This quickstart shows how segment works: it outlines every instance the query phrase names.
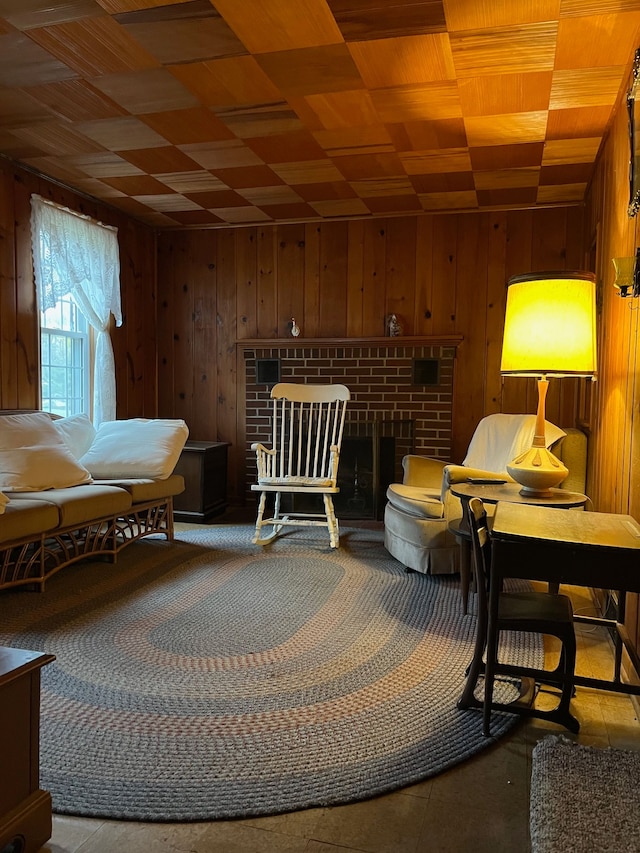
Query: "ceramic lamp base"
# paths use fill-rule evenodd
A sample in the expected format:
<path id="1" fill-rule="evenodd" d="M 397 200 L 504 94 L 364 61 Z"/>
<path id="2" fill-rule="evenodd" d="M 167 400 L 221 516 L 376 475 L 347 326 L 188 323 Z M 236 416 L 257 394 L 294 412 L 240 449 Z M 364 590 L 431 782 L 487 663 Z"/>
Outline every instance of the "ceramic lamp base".
<path id="1" fill-rule="evenodd" d="M 522 486 L 520 494 L 534 497 L 550 497 L 552 488 L 557 488 L 566 478 L 569 472 L 565 465 L 545 447 L 533 446 L 527 450 L 507 465 L 507 471 L 512 478 Z"/>

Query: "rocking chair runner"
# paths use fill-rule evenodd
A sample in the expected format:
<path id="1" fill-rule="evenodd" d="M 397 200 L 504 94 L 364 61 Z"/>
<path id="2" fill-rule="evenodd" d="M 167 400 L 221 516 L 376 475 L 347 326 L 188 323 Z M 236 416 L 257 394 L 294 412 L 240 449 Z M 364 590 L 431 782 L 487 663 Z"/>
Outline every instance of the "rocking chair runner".
<path id="1" fill-rule="evenodd" d="M 337 478 L 339 459 L 347 402 L 350 398 L 349 389 L 343 385 L 305 385 L 278 383 L 270 391 L 273 401 L 271 450 L 259 442 L 251 445 L 257 456 L 258 483 L 253 485 L 251 490 L 260 492 L 258 512 L 253 543 L 263 545 L 270 544 L 284 526 L 327 525 L 332 549 L 339 547 L 339 530 L 331 495 L 338 493 Z M 324 513 L 288 511 L 281 516 L 281 493 L 306 495 L 315 494 L 323 496 Z M 275 494 L 273 518 L 264 518 L 267 493 Z M 262 527 L 272 525 L 270 535 L 262 536 Z"/>

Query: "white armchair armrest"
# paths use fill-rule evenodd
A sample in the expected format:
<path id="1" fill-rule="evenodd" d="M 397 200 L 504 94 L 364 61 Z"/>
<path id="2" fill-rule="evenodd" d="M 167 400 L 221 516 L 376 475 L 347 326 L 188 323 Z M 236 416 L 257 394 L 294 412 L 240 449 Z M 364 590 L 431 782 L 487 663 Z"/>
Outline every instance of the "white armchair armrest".
<path id="1" fill-rule="evenodd" d="M 474 478 L 512 482 L 516 482 L 506 473 L 499 473 L 492 471 L 452 464 L 445 467 L 443 474 L 443 487 L 447 488 L 452 484 L 465 482 L 470 478 Z"/>
<path id="2" fill-rule="evenodd" d="M 425 489 L 432 489 L 438 494 L 440 493 L 443 476 L 443 472 L 447 463 L 444 461 L 428 457 L 413 455 L 408 455 L 403 458 L 403 485 L 418 486 Z"/>

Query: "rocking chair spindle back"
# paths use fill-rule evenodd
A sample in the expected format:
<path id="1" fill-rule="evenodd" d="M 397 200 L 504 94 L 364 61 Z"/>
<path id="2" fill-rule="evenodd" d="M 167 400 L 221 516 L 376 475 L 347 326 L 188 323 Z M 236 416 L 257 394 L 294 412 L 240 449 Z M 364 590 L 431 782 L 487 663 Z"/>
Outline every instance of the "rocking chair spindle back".
<path id="1" fill-rule="evenodd" d="M 289 383 L 277 383 L 270 393 L 273 401 L 271 449 L 257 442 L 251 446 L 256 452 L 258 483 L 251 486 L 252 490 L 260 492 L 258 515 L 253 543 L 264 545 L 272 541 L 284 526 L 327 525 L 332 547 L 339 547 L 339 531 L 331 496 L 338 492 L 337 475 L 347 402 L 350 398 L 350 390 L 343 385 L 300 385 Z M 321 494 L 325 513 L 299 513 L 289 510 L 283 515 L 280 511 L 281 493 Z M 266 495 L 271 492 L 275 494 L 273 518 L 264 518 Z M 262 535 L 263 525 L 272 525 L 271 533 L 266 537 Z"/>

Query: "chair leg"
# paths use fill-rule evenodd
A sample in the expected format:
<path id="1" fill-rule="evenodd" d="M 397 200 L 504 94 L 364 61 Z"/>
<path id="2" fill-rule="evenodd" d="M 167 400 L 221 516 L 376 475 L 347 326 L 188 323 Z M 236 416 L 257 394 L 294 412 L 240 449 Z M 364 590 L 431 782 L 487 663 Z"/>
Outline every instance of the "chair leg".
<path id="1" fill-rule="evenodd" d="M 463 602 L 463 613 L 467 616 L 468 610 L 468 603 L 471 575 L 471 548 L 470 543 L 466 540 L 460 539 L 460 551 L 459 555 L 460 561 L 460 573 L 461 591 Z"/>
<path id="2" fill-rule="evenodd" d="M 565 724 L 572 731 L 577 732 L 579 729 L 579 724 L 575 718 L 570 712 L 570 703 L 574 693 L 574 687 L 573 676 L 575 671 L 576 651 L 576 644 L 575 635 L 572 633 L 562 639 L 562 661 L 564 665 L 563 670 L 562 690 L 560 699 L 557 710 L 559 715 L 566 720 Z"/>
<path id="3" fill-rule="evenodd" d="M 323 494 L 324 505 L 330 539 L 330 544 L 332 548 L 339 548 L 339 529 L 338 522 L 335 515 L 332 498 L 330 494 Z"/>
<path id="4" fill-rule="evenodd" d="M 532 715 L 542 719 L 548 719 L 563 726 L 574 733 L 578 733 L 580 729 L 579 720 L 570 712 L 570 703 L 574 693 L 574 677 L 576 654 L 576 642 L 573 633 L 565 635 L 556 635 L 561 641 L 562 645 L 559 663 L 557 667 L 551 674 L 551 679 L 546 675 L 539 680 L 543 683 L 549 683 L 561 689 L 559 702 L 555 708 L 548 711 L 544 710 L 532 711 Z"/>
<path id="5" fill-rule="evenodd" d="M 483 711 L 483 735 L 490 738 L 491 713 L 493 698 L 494 675 L 493 666 L 493 662 L 487 662 L 485 669 L 485 673 Z"/>
<path id="6" fill-rule="evenodd" d="M 526 677 L 522 683 L 530 682 L 529 687 L 522 692 L 517 704 L 493 703 L 493 689 L 496 671 L 503 671 L 497 663 L 497 634 L 494 644 L 492 638 L 488 638 L 485 671 L 484 699 L 482 704 L 476 699 L 470 686 L 472 674 L 474 682 L 483 669 L 481 661 L 474 670 L 475 659 L 470 665 L 469 678 L 462 697 L 458 704 L 459 708 L 477 707 L 481 704 L 483 712 L 483 733 L 486 737 L 490 736 L 491 709 L 497 709 L 548 720 L 560 724 L 574 733 L 579 733 L 580 723 L 570 710 L 570 703 L 574 693 L 574 675 L 576 655 L 575 635 L 561 636 L 562 648 L 558 667 L 552 672 L 540 672 L 534 677 Z M 534 700 L 534 693 L 528 692 L 534 689 L 537 683 L 551 684 L 561 690 L 560 699 L 557 706 L 551 710 L 537 709 L 531 704 Z"/>
<path id="7" fill-rule="evenodd" d="M 460 709 L 467 709 L 473 707 L 477 707 L 482 704 L 475 697 L 474 692 L 480 675 L 484 670 L 483 658 L 487 639 L 487 617 L 486 608 L 480 608 L 477 625 L 473 657 L 466 673 L 467 678 L 462 695 L 458 701 L 457 706 Z"/>
<path id="8" fill-rule="evenodd" d="M 486 659 L 483 709 L 483 733 L 486 738 L 490 736 L 491 715 L 495 674 L 495 666 L 497 658 L 498 640 L 498 627 L 489 617 L 487 630 Z M 497 613 L 499 592 L 495 583 L 490 586 L 490 600 L 489 613 Z"/>
<path id="9" fill-rule="evenodd" d="M 258 510 L 255 528 L 254 536 L 252 540 L 253 544 L 261 544 L 260 534 L 262 526 L 266 499 L 266 492 L 261 492 L 258 506 Z"/>
<path id="10" fill-rule="evenodd" d="M 266 492 L 261 492 L 256 523 L 254 536 L 252 540 L 253 544 L 264 545 L 270 544 L 276 537 L 284 525 L 275 523 L 279 516 L 280 498 L 280 494 L 278 491 L 275 496 L 275 505 L 274 516 L 271 521 L 272 525 L 272 530 L 269 536 L 263 537 L 261 535 L 262 526 L 269 522 L 264 520 L 264 514 L 266 502 Z"/>

